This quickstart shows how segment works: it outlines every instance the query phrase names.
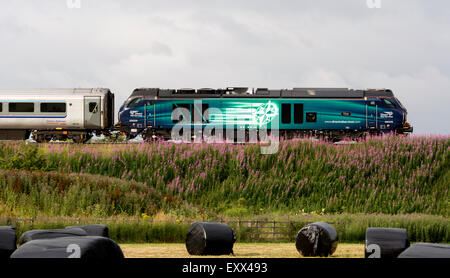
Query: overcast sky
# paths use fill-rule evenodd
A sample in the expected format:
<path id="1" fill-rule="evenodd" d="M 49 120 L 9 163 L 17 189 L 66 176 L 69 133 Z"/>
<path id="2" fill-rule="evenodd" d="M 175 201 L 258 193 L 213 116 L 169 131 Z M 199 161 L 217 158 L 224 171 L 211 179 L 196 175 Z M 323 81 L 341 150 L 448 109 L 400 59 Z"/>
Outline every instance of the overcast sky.
<path id="1" fill-rule="evenodd" d="M 366 0 L 240 1 L 225 0 L 221 1 L 169 1 L 81 0 L 81 6 L 77 8 L 77 0 L 0 0 L 0 88 L 33 87 L 106 87 L 114 91 L 118 105 L 137 87 L 191 88 L 239 86 L 279 88 L 306 87 L 391 88 L 408 110 L 410 122 L 414 125 L 416 134 L 450 134 L 450 2 L 442 0 L 381 0 L 381 8 L 369 8 Z"/>

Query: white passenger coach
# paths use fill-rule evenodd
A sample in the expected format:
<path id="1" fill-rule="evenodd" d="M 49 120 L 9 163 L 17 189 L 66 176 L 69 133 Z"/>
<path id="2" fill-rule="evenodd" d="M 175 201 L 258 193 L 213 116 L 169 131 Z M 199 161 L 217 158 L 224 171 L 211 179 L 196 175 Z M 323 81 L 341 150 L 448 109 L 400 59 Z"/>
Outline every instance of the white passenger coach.
<path id="1" fill-rule="evenodd" d="M 114 124 L 114 96 L 109 89 L 103 88 L 92 88 L 90 89 L 0 89 L 0 140 L 21 140 L 28 139 L 32 134 L 32 138 L 38 142 L 46 142 L 52 140 L 64 140 L 71 139 L 79 143 L 83 143 L 90 139 L 94 134 L 98 136 L 103 134 L 107 135 Z"/>

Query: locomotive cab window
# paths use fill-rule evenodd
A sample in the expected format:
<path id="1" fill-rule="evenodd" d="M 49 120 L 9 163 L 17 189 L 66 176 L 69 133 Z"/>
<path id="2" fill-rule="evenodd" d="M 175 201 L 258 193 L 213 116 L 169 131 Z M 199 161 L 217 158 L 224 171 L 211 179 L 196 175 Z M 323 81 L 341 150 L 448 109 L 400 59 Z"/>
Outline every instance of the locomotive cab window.
<path id="1" fill-rule="evenodd" d="M 66 103 L 41 103 L 40 106 L 41 112 L 44 113 L 65 113 L 66 111 Z"/>
<path id="2" fill-rule="evenodd" d="M 34 111 L 34 103 L 25 103 L 19 102 L 21 103 L 9 103 L 9 112 L 22 113 L 33 113 Z"/>
<path id="3" fill-rule="evenodd" d="M 140 98 L 136 98 L 132 100 L 128 103 L 127 108 L 133 108 L 137 106 L 138 106 L 138 105 L 142 99 Z"/>
<path id="4" fill-rule="evenodd" d="M 282 122 L 283 124 L 287 124 L 291 123 L 291 104 L 282 104 Z"/>
<path id="5" fill-rule="evenodd" d="M 89 112 L 94 113 L 94 114 L 97 113 L 98 109 L 98 103 L 94 102 L 90 102 L 89 105 Z"/>
<path id="6" fill-rule="evenodd" d="M 311 113 L 306 113 L 306 121 L 309 122 L 317 122 L 317 113 L 313 112 L 315 113 L 309 112 Z"/>
<path id="7" fill-rule="evenodd" d="M 383 99 L 383 102 L 385 106 L 391 108 L 395 108 L 395 105 L 390 101 L 386 99 Z"/>

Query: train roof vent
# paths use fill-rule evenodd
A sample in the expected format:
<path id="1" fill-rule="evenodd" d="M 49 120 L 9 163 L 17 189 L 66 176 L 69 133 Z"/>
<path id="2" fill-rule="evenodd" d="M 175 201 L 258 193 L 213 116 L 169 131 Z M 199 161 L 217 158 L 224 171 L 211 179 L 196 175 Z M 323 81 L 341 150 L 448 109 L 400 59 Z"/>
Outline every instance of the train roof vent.
<path id="1" fill-rule="evenodd" d="M 364 96 L 373 97 L 393 97 L 394 95 L 392 91 L 393 90 L 387 89 L 368 89 L 364 92 Z"/>
<path id="2" fill-rule="evenodd" d="M 227 87 L 226 92 L 226 94 L 252 94 L 253 92 L 252 88 L 246 87 Z"/>
<path id="3" fill-rule="evenodd" d="M 197 89 L 197 94 L 216 94 L 217 92 L 217 90 L 210 88 L 199 88 L 201 89 Z"/>
<path id="4" fill-rule="evenodd" d="M 132 92 L 131 97 L 136 96 L 144 96 L 142 97 L 149 96 L 157 96 L 159 91 L 159 88 L 137 88 Z"/>
<path id="5" fill-rule="evenodd" d="M 282 97 L 307 98 L 359 98 L 363 97 L 363 92 L 359 91 L 350 90 L 346 88 L 294 88 L 291 90 L 282 90 Z"/>
<path id="6" fill-rule="evenodd" d="M 178 89 L 176 90 L 176 94 L 195 94 L 196 90 L 191 88 L 180 88 L 182 89 Z"/>
<path id="7" fill-rule="evenodd" d="M 160 89 L 158 95 L 158 96 L 165 97 L 169 97 L 175 94 L 176 90 L 172 89 Z"/>
<path id="8" fill-rule="evenodd" d="M 257 88 L 256 90 L 256 94 L 263 95 L 263 94 L 268 95 L 269 93 L 269 92 L 268 88 Z"/>
<path id="9" fill-rule="evenodd" d="M 255 93 L 255 97 L 262 97 L 275 98 L 279 98 L 281 95 L 281 90 L 270 90 L 266 88 L 258 88 Z"/>

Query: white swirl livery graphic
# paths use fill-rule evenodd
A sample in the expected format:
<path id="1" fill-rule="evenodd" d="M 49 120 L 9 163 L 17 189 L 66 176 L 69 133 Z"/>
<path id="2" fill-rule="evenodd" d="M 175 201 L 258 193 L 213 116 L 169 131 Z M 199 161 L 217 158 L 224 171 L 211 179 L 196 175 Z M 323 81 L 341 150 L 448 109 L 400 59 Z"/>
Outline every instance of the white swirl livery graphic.
<path id="1" fill-rule="evenodd" d="M 273 103 L 269 101 L 270 102 L 261 105 L 257 108 L 254 115 L 255 119 L 255 122 L 259 125 L 264 125 L 270 123 L 278 114 L 278 107 Z"/>

